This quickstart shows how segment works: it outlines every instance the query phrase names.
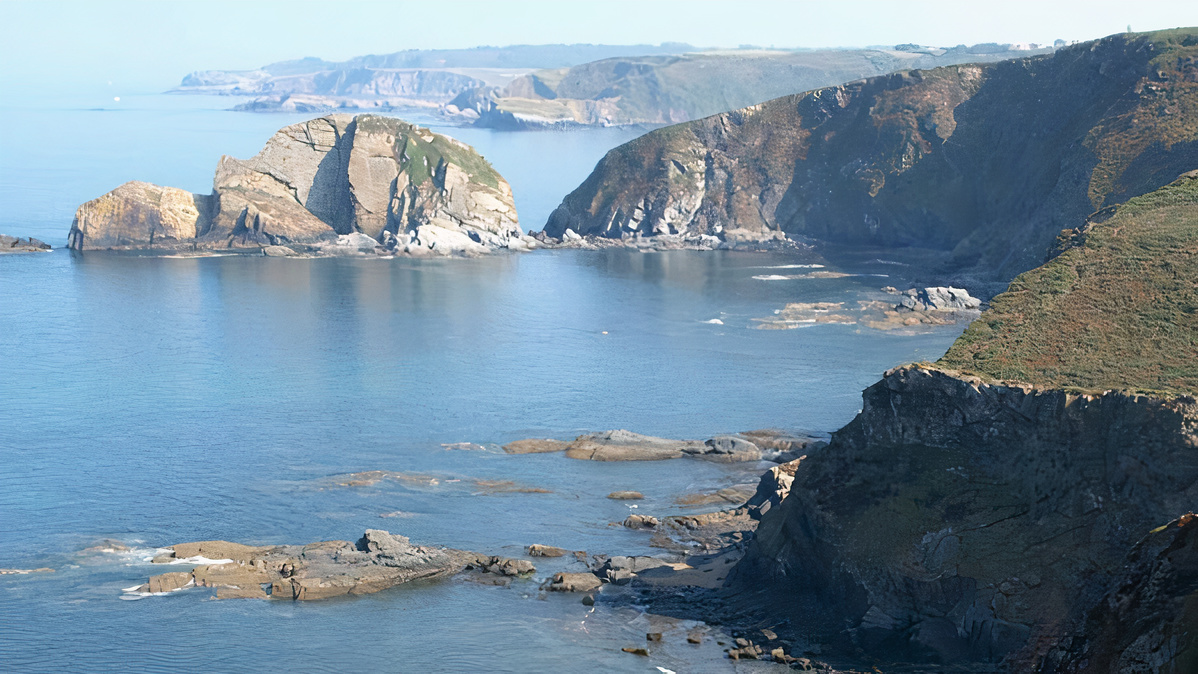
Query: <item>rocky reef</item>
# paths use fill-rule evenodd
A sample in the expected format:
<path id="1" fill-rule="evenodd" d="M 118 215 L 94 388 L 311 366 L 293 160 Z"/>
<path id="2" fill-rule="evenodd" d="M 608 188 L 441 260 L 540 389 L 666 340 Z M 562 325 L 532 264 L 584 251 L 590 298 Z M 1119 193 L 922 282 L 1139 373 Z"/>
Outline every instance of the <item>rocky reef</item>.
<path id="1" fill-rule="evenodd" d="M 284 255 L 305 252 L 336 254 L 477 255 L 500 249 L 526 250 L 537 244 L 520 230 L 509 184 L 480 155 L 463 143 L 394 118 L 366 115 L 332 115 L 281 128 L 258 154 L 247 161 L 225 156 L 218 163 L 211 195 L 133 181 L 79 207 L 68 238 L 72 249 L 266 249 L 267 254 Z"/>
<path id="2" fill-rule="evenodd" d="M 663 235 L 712 236 L 728 241 L 771 240 L 778 236 L 850 247 L 873 246 L 921 253 L 925 268 L 941 273 L 962 272 L 999 285 L 1042 262 L 1057 233 L 1082 221 L 1088 213 L 1157 188 L 1198 163 L 1198 33 L 1193 28 L 1142 34 L 1124 34 L 1060 49 L 1051 54 L 989 64 L 973 64 L 897 73 L 785 97 L 696 121 L 656 130 L 609 152 L 582 185 L 566 197 L 545 226 L 546 235 L 560 238 L 567 232 L 625 240 Z"/>
<path id="3" fill-rule="evenodd" d="M 35 252 L 43 252 L 51 250 L 51 246 L 37 239 L 31 237 L 27 238 L 14 237 L 0 234 L 0 254 Z"/>
<path id="4" fill-rule="evenodd" d="M 125 591 L 136 594 L 157 594 L 194 586 L 214 588 L 217 598 L 264 598 L 294 600 L 314 600 L 346 595 L 369 594 L 415 580 L 441 578 L 469 570 L 507 577 L 527 576 L 536 570 L 529 561 L 489 556 L 448 548 L 412 545 L 406 537 L 379 530 L 367 530 L 357 542 L 327 541 L 305 545 L 251 546 L 223 541 L 208 541 L 171 545 L 169 552 L 153 559 L 155 563 L 166 565 L 192 564 L 191 571 L 168 572 L 151 576 L 145 584 Z"/>
<path id="5" fill-rule="evenodd" d="M 898 367 L 865 391 L 860 414 L 797 467 L 785 498 L 762 515 L 755 538 L 725 587 L 727 605 L 743 619 L 769 620 L 796 641 L 879 663 L 931 663 L 965 668 L 984 661 L 1011 671 L 1091 672 L 1188 671 L 1196 657 L 1193 607 L 1197 598 L 1191 512 L 1198 497 L 1198 402 L 1193 360 L 1198 180 L 1188 175 L 1165 187 L 1092 217 L 1082 226 L 1065 232 L 1056 258 L 1016 279 L 938 364 Z"/>

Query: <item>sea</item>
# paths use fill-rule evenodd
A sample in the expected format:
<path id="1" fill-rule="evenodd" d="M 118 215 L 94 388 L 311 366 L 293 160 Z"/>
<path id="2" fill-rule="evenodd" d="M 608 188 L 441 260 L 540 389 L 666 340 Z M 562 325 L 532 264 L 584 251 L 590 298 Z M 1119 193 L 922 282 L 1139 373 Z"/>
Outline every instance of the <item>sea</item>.
<path id="1" fill-rule="evenodd" d="M 372 670 L 389 672 L 772 671 L 783 666 L 726 660 L 716 626 L 700 646 L 685 642 L 696 623 L 651 615 L 624 602 L 584 606 L 576 595 L 543 592 L 539 585 L 556 571 L 584 569 L 575 557 L 537 561 L 536 576 L 501 588 L 456 580 L 416 583 L 365 596 L 310 602 L 213 599 L 202 587 L 146 598 L 128 591 L 164 569 L 147 561 L 164 545 L 212 538 L 262 545 L 357 539 L 367 529 L 384 529 L 425 543 L 518 557 L 533 542 L 599 554 L 662 554 L 644 533 L 613 525 L 632 512 L 662 516 L 717 509 L 679 505 L 679 497 L 754 482 L 771 463 L 720 465 L 694 460 L 612 463 L 573 460 L 560 454 L 508 455 L 497 447 L 520 438 L 561 438 L 613 428 L 689 440 L 767 427 L 824 437 L 854 418 L 863 390 L 894 365 L 942 356 L 962 325 L 887 332 L 853 324 L 797 323 L 790 329 L 760 329 L 788 303 L 885 301 L 881 286 L 907 287 L 910 268 L 876 256 L 834 266 L 809 249 L 762 253 L 719 251 L 546 250 L 469 259 L 285 259 L 238 255 L 191 258 L 65 250 L 74 208 L 133 178 L 208 193 L 219 156 L 250 157 L 278 128 L 316 115 L 231 112 L 232 98 L 155 94 L 108 97 L 63 95 L 0 102 L 7 128 L 0 138 L 0 234 L 37 237 L 55 246 L 51 253 L 0 256 L 0 569 L 52 568 L 53 572 L 0 575 L 0 670 L 8 672 L 199 672 Z M 561 199 L 584 179 L 606 151 L 646 131 L 641 127 L 510 133 L 458 127 L 414 114 L 406 118 L 474 145 L 511 183 L 523 229 L 538 231 Z M 344 486 L 352 473 L 379 470 L 407 475 L 364 486 Z M 648 631 L 665 633 L 646 658 L 620 649 L 643 645 Z M 805 264 L 847 274 L 836 278 L 804 278 Z M 642 502 L 607 500 L 613 490 L 640 490 Z"/>

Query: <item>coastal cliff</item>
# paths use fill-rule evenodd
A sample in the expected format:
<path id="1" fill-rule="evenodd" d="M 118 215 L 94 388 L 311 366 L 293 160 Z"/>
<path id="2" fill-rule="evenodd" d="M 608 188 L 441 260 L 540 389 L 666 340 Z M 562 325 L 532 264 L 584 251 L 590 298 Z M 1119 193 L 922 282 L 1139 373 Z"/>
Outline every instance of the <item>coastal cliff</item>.
<path id="1" fill-rule="evenodd" d="M 503 248 L 526 250 L 534 243 L 520 231 L 510 186 L 486 161 L 466 144 L 393 118 L 368 115 L 331 115 L 282 128 L 251 160 L 221 157 L 210 196 L 139 182 L 128 183 L 79 207 L 68 240 L 75 250 L 157 248 L 245 248 L 298 245 L 372 250 L 378 245 L 388 251 L 410 254 L 476 254 Z"/>
<path id="2" fill-rule="evenodd" d="M 505 86 L 465 91 L 446 106 L 446 112 L 474 120 L 475 125 L 503 129 L 521 129 L 586 125 L 668 124 L 688 121 L 793 93 L 902 70 L 931 68 L 965 62 L 989 62 L 1049 52 L 1051 48 L 1032 49 L 1007 45 L 960 46 L 945 50 L 902 45 L 892 49 L 834 49 L 786 51 L 752 49 L 604 59 L 567 68 L 539 70 L 516 78 Z"/>
<path id="3" fill-rule="evenodd" d="M 657 130 L 610 151 L 581 185 L 565 198 L 544 227 L 547 235 L 561 238 L 567 231 L 618 239 L 665 234 L 712 235 L 728 241 L 771 240 L 779 236 L 852 246 L 928 249 L 945 270 L 969 272 L 1000 283 L 1042 262 L 1055 234 L 1098 209 L 1159 187 L 1198 163 L 1198 30 L 1181 30 L 1119 35 L 1056 50 L 1054 54 L 988 64 L 962 65 L 892 74 L 786 97 L 720 115 Z"/>
<path id="4" fill-rule="evenodd" d="M 892 662 L 1000 662 L 1010 670 L 1117 672 L 1133 661 L 1149 671 L 1181 671 L 1195 659 L 1192 608 L 1197 597 L 1189 514 L 1198 500 L 1198 365 L 1194 361 L 1198 331 L 1198 178 L 1188 177 L 1093 217 L 1063 234 L 1058 256 L 1015 279 L 937 364 L 896 368 L 864 392 L 862 411 L 824 448 L 799 464 L 788 496 L 762 518 L 755 541 L 731 578 L 732 602 L 742 610 L 788 626 L 796 638 Z"/>

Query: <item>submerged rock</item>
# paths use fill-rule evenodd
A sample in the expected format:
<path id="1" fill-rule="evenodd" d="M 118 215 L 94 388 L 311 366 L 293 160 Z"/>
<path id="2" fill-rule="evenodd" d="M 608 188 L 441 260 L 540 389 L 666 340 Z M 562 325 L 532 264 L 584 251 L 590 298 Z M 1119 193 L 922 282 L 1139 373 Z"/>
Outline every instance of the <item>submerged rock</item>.
<path id="1" fill-rule="evenodd" d="M 618 500 L 639 500 L 644 499 L 644 495 L 640 492 L 634 491 L 614 491 L 607 495 L 607 499 Z"/>
<path id="2" fill-rule="evenodd" d="M 366 115 L 334 114 L 283 128 L 271 138 L 261 152 L 247 160 L 221 157 L 209 196 L 133 181 L 79 207 L 68 239 L 75 250 L 113 248 L 136 249 L 225 248 L 260 249 L 267 256 L 289 256 L 298 247 L 323 255 L 397 254 L 416 255 L 477 255 L 500 249 L 527 250 L 537 243 L 520 231 L 509 185 L 488 163 L 466 144 L 394 118 Z"/>
<path id="3" fill-rule="evenodd" d="M 577 459 L 600 461 L 647 461 L 671 459 L 682 457 L 685 450 L 703 446 L 700 442 L 674 440 L 644 435 L 624 430 L 614 430 L 583 435 L 571 442 L 566 450 L 566 457 Z"/>

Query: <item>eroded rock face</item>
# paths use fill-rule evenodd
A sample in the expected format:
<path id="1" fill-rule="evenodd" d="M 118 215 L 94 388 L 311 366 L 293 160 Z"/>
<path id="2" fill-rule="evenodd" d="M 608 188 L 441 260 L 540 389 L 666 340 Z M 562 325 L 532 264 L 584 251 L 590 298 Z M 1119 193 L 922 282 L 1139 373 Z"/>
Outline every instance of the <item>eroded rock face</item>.
<path id="1" fill-rule="evenodd" d="M 413 255 L 482 254 L 502 248 L 524 251 L 537 244 L 520 231 L 509 185 L 492 167 L 468 145 L 394 118 L 366 115 L 351 116 L 338 114 L 291 125 L 278 131 L 258 154 L 246 161 L 223 156 L 217 166 L 211 195 L 197 195 L 173 188 L 132 181 L 79 208 L 69 237 L 74 249 L 181 247 L 213 248 L 266 247 L 297 244 L 315 246 L 327 254 L 360 254 L 381 247 L 387 251 Z"/>
<path id="2" fill-rule="evenodd" d="M 1147 532 L 1191 508 L 1198 496 L 1198 401 L 1189 396 L 1162 399 L 1111 392 L 1089 395 L 1025 386 L 990 384 L 943 370 L 913 367 L 895 369 L 863 394 L 863 411 L 823 450 L 806 458 L 795 471 L 788 495 L 762 517 L 756 540 L 734 576 L 734 587 L 758 598 L 775 618 L 790 617 L 796 629 L 847 646 L 907 660 L 999 660 L 1007 657 L 1034 658 L 1051 640 L 1081 624 L 1084 610 L 1118 578 L 1127 551 Z"/>
<path id="3" fill-rule="evenodd" d="M 301 545 L 254 547 L 223 541 L 210 541 L 172 545 L 172 552 L 153 561 L 173 565 L 192 558 L 210 560 L 187 571 L 170 572 L 153 576 L 138 590 L 144 592 L 168 592 L 192 585 L 217 588 L 217 598 L 259 598 L 313 600 L 345 595 L 368 594 L 410 581 L 448 576 L 468 569 L 509 577 L 524 576 L 536 571 L 531 562 L 439 547 L 413 545 L 407 537 L 380 530 L 367 530 L 357 542 L 330 541 Z"/>
<path id="4" fill-rule="evenodd" d="M 1134 548 L 1128 557 L 1127 565 L 1115 588 L 1102 597 L 1087 614 L 1082 633 L 1064 638 L 1044 659 L 1036 671 L 1057 674 L 1102 674 L 1122 672 L 1198 672 L 1198 517 L 1190 513 L 1152 532 Z"/>

